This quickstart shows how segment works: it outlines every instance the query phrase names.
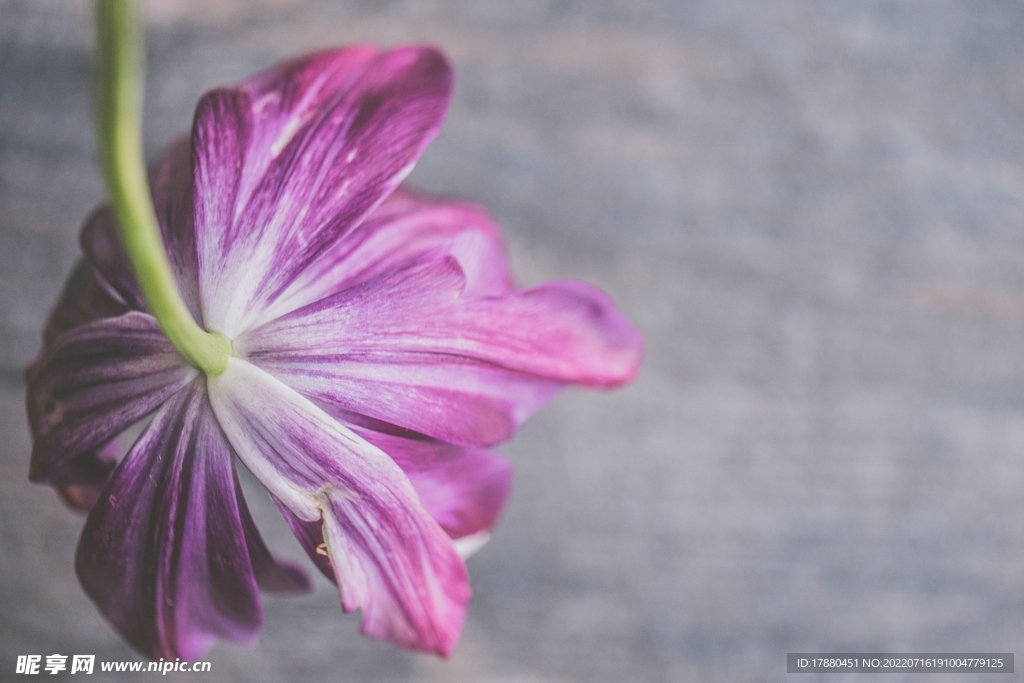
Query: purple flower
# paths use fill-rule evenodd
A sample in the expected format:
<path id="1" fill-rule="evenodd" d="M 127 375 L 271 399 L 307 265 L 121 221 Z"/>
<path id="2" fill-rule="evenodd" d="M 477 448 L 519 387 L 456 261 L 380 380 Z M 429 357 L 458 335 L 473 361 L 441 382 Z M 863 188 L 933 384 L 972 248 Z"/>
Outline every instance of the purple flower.
<path id="1" fill-rule="evenodd" d="M 254 525 L 242 495 L 232 453 L 263 483 L 314 564 L 340 588 L 343 610 L 363 609 L 363 632 L 403 647 L 448 655 L 457 643 L 471 591 L 460 553 L 486 538 L 509 494 L 512 473 L 505 459 L 485 449 L 510 438 L 521 423 L 566 384 L 609 387 L 631 380 L 640 362 L 641 338 L 603 293 L 581 282 L 556 282 L 525 290 L 514 289 L 496 225 L 477 206 L 427 198 L 398 186 L 439 128 L 451 95 L 452 72 L 444 57 L 433 49 L 356 47 L 312 54 L 275 67 L 241 85 L 207 92 L 197 107 L 192 136 L 172 145 L 151 171 L 152 195 L 174 276 L 195 319 L 232 340 L 232 356 L 224 373 L 207 377 L 177 354 L 149 313 L 119 241 L 112 211 L 101 206 L 81 232 L 85 258 L 74 272 L 44 334 L 44 351 L 27 372 L 29 418 L 34 439 L 30 479 L 55 486 L 70 504 L 89 511 L 75 560 L 81 583 L 103 613 L 131 644 L 150 657 L 195 659 L 221 638 L 252 643 L 263 620 L 258 591 L 299 592 L 311 586 L 302 570 L 272 557 Z M 113 444 L 121 432 L 149 415 L 151 419 L 120 463 Z"/>

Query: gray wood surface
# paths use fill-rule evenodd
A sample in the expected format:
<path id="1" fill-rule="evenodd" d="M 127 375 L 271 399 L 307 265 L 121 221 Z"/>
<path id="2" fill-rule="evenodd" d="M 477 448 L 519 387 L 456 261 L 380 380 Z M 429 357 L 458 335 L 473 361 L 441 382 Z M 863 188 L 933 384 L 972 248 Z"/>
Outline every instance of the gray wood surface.
<path id="1" fill-rule="evenodd" d="M 309 598 L 266 600 L 266 626 L 258 649 L 221 644 L 212 653 L 213 677 L 181 676 L 180 681 L 420 681 L 490 683 L 783 681 L 786 651 L 1024 651 L 1024 5 L 1000 1 L 741 2 L 737 0 L 373 0 L 325 1 L 164 0 L 151 3 L 147 146 L 151 154 L 188 127 L 200 92 L 311 48 L 351 42 L 433 42 L 445 48 L 458 68 L 457 93 L 443 133 L 413 173 L 413 183 L 484 202 L 506 229 L 516 271 L 524 284 L 570 276 L 605 287 L 646 335 L 648 356 L 639 381 L 622 392 L 564 394 L 502 449 L 518 467 L 516 496 L 491 544 L 469 562 L 475 595 L 462 643 L 448 663 L 359 638 L 356 617 L 343 615 L 326 581 Z M 46 489 L 27 483 L 28 441 L 20 370 L 37 350 L 42 323 L 76 255 L 79 223 L 102 196 L 94 160 L 88 102 L 91 44 L 89 4 L 81 0 L 0 0 L 0 680 L 12 679 L 17 654 L 94 654 L 105 660 L 133 657 L 80 591 L 71 564 L 81 522 Z M 294 558 L 301 554 L 265 498 L 252 502 L 274 546 Z M 913 680 L 975 680 L 972 676 L 916 676 Z"/>

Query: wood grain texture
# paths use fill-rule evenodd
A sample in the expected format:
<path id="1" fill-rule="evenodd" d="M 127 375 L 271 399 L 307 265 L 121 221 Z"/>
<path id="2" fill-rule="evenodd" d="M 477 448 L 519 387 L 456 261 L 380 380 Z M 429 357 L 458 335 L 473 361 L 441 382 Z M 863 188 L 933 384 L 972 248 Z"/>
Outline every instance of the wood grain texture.
<path id="1" fill-rule="evenodd" d="M 204 88 L 243 77 L 287 55 L 332 44 L 431 42 L 448 51 L 458 69 L 456 97 L 444 130 L 411 177 L 420 186 L 487 204 L 506 230 L 516 272 L 526 285 L 564 276 L 587 279 L 606 289 L 647 336 L 647 361 L 636 385 L 615 393 L 568 392 L 502 449 L 518 468 L 514 502 L 489 546 L 469 562 L 476 594 L 462 643 L 449 663 L 407 654 L 361 638 L 326 583 L 307 599 L 266 599 L 266 627 L 257 650 L 221 645 L 210 656 L 217 681 L 420 681 L 492 683 L 783 681 L 786 651 L 1024 651 L 1024 125 L 1024 8 L 1014 3 L 634 0 L 159 1 L 151 4 L 147 146 L 152 153 L 189 127 L 193 105 Z M 43 320 L 76 256 L 79 224 L 101 196 L 89 125 L 90 5 L 82 0 L 0 0 L 0 515 L 0 671 L 12 672 L 17 654 L 96 654 L 99 660 L 132 657 L 77 587 L 71 561 L 81 523 L 46 490 L 27 483 L 28 443 L 19 373 L 38 347 Z M 301 553 L 264 496 L 251 503 L 275 547 L 295 558 Z"/>

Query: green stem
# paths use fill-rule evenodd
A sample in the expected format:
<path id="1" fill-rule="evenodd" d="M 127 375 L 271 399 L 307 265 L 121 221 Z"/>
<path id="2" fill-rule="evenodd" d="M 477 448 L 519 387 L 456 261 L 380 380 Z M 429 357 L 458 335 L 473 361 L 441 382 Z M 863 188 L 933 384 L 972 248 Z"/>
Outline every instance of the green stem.
<path id="1" fill-rule="evenodd" d="M 143 86 L 143 34 L 140 14 L 134 0 L 97 0 L 97 70 L 98 76 L 97 109 L 101 159 L 111 201 L 120 226 L 122 239 L 149 308 L 171 343 L 193 365 L 209 375 L 218 375 L 226 369 L 231 350 L 230 343 L 222 334 L 205 332 L 193 319 L 182 298 L 169 265 L 150 196 L 142 150 L 141 121 Z"/>

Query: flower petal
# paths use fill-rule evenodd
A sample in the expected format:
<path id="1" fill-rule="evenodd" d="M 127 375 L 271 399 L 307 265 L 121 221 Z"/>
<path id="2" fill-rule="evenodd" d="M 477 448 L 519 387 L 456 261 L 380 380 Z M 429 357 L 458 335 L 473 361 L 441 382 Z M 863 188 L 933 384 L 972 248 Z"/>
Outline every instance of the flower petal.
<path id="1" fill-rule="evenodd" d="M 309 265 L 368 214 L 400 183 L 438 131 L 451 94 L 452 74 L 444 57 L 434 49 L 409 47 L 378 54 L 368 47 L 319 53 L 264 74 L 242 86 L 211 91 L 198 104 L 193 131 L 196 222 L 205 321 L 233 339 Z"/>
<path id="2" fill-rule="evenodd" d="M 296 516 L 292 511 L 277 498 L 273 498 L 274 501 L 289 527 L 309 557 L 324 576 L 333 583 L 337 583 L 332 564 L 329 559 L 323 534 L 323 522 L 319 519 L 315 521 L 305 521 Z"/>
<path id="3" fill-rule="evenodd" d="M 201 313 L 196 236 L 194 224 L 194 199 L 191 140 L 184 136 L 171 143 L 159 161 L 150 169 L 149 178 L 155 211 L 165 244 L 169 262 L 185 303 L 196 320 L 202 321 Z"/>
<path id="4" fill-rule="evenodd" d="M 58 303 L 50 315 L 43 333 L 44 347 L 50 346 L 58 336 L 75 327 L 102 318 L 119 316 L 127 311 L 127 307 L 108 294 L 99 283 L 90 264 L 80 260 L 67 282 Z"/>
<path id="5" fill-rule="evenodd" d="M 489 446 L 509 440 L 521 424 L 556 394 L 561 385 L 503 369 L 454 357 L 440 358 L 428 354 L 366 353 L 328 355 L 278 354 L 253 351 L 248 358 L 304 395 L 330 404 L 334 407 L 364 415 L 455 444 Z"/>
<path id="6" fill-rule="evenodd" d="M 276 559 L 267 547 L 249 511 L 236 474 L 235 479 L 235 494 L 242 526 L 257 585 L 262 592 L 292 595 L 311 592 L 313 586 L 305 571 L 294 564 Z"/>
<path id="7" fill-rule="evenodd" d="M 77 512 L 88 513 L 99 498 L 118 461 L 118 446 L 116 439 L 94 450 L 86 452 L 67 461 L 51 473 L 51 480 L 57 493 L 68 506 Z"/>
<path id="8" fill-rule="evenodd" d="M 117 318 L 107 318 L 77 327 L 59 337 L 33 367 L 27 389 L 27 408 L 33 440 L 30 480 L 38 482 L 52 482 L 63 464 L 70 459 L 103 445 L 133 423 L 152 411 L 196 376 L 196 372 L 170 345 L 151 316 L 143 313 L 129 312 Z"/>
<path id="9" fill-rule="evenodd" d="M 407 475 L 425 508 L 451 538 L 458 539 L 492 529 L 506 503 L 511 492 L 513 477 L 512 468 L 506 459 L 495 453 L 482 449 L 461 447 L 429 439 L 410 439 L 357 427 L 354 431 L 389 455 Z"/>
<path id="10" fill-rule="evenodd" d="M 505 440 L 564 383 L 611 387 L 629 380 L 636 372 L 641 356 L 640 336 L 601 291 L 579 282 L 557 282 L 495 298 L 464 295 L 465 278 L 457 261 L 449 255 L 434 262 L 383 275 L 301 309 L 258 328 L 235 340 L 235 350 L 305 395 L 455 444 L 487 446 Z"/>
<path id="11" fill-rule="evenodd" d="M 458 642 L 471 593 L 465 567 L 450 541 L 425 513 L 418 512 L 415 517 L 398 514 L 394 504 L 365 497 L 353 497 L 347 491 L 331 490 L 327 497 L 330 507 L 324 523 L 326 545 L 341 592 L 343 609 L 348 612 L 361 608 L 363 612 L 362 633 L 406 648 L 449 656 Z"/>
<path id="12" fill-rule="evenodd" d="M 362 282 L 425 260 L 434 260 L 446 255 L 454 256 L 467 276 L 465 295 L 484 296 L 507 294 L 515 288 L 508 266 L 500 229 L 482 208 L 471 204 L 435 199 L 400 186 L 352 232 L 344 235 L 321 257 L 307 268 L 263 314 L 254 326 L 264 323 Z"/>
<path id="13" fill-rule="evenodd" d="M 156 216 L 166 249 L 170 266 L 187 307 L 197 320 L 201 320 L 200 313 L 195 235 L 193 217 L 191 149 L 188 138 L 181 138 L 172 143 L 157 162 L 149 168 L 149 182 Z M 129 260 L 122 244 L 116 219 L 110 206 L 102 205 L 88 218 L 80 236 L 82 248 L 88 260 L 96 269 L 100 285 L 113 297 L 135 310 L 144 311 L 148 309 Z"/>
<path id="14" fill-rule="evenodd" d="M 117 220 L 110 204 L 104 204 L 95 209 L 86 220 L 80 235 L 81 248 L 88 261 L 95 269 L 95 276 L 101 287 L 107 294 L 132 310 L 147 311 L 147 306 L 119 236 Z"/>
<path id="15" fill-rule="evenodd" d="M 455 542 L 474 535 L 486 537 L 495 524 L 511 493 L 513 474 L 511 466 L 505 458 L 491 451 L 442 442 L 413 431 L 324 404 L 324 411 L 390 456 L 409 478 L 421 501 L 431 515 Z"/>
<path id="16" fill-rule="evenodd" d="M 211 402 L 221 426 L 240 458 L 279 502 L 291 511 L 291 523 L 302 522 L 299 537 L 306 547 L 315 537 L 307 527 L 318 522 L 346 611 L 363 609 L 363 633 L 409 648 L 448 655 L 458 639 L 470 594 L 466 570 L 447 536 L 424 509 L 407 477 L 388 456 L 353 433 L 306 399 L 251 364 L 233 357 L 226 372 L 208 380 Z"/>
<path id="17" fill-rule="evenodd" d="M 26 383 L 31 384 L 42 368 L 46 352 L 62 334 L 79 326 L 104 318 L 120 316 L 128 310 L 124 304 L 114 298 L 100 285 L 92 265 L 80 260 L 69 278 L 58 302 L 48 319 L 43 333 L 44 353 L 27 368 L 25 373 Z M 117 461 L 120 450 L 113 440 L 96 448 L 69 459 L 51 470 L 49 479 L 64 502 L 76 512 L 88 512 L 97 499 Z"/>
<path id="18" fill-rule="evenodd" d="M 230 449 L 213 418 L 200 378 L 164 404 L 114 474 L 86 522 L 76 556 L 76 568 L 81 584 L 106 617 L 136 649 L 150 657 L 195 659 L 205 654 L 218 638 L 254 643 L 262 622 L 262 612 L 239 511 Z"/>

